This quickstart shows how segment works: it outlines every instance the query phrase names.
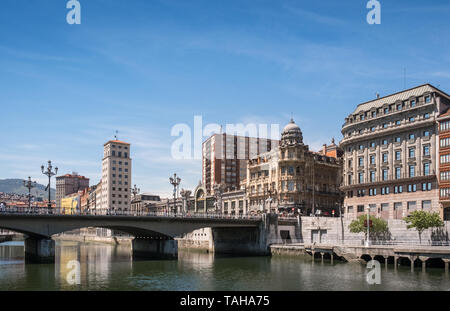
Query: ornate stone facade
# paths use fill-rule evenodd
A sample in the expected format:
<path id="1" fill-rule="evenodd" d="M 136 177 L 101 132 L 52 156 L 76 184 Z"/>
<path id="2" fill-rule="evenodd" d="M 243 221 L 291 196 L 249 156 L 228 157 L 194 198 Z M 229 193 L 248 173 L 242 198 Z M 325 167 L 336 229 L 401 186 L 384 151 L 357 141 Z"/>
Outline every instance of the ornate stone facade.
<path id="1" fill-rule="evenodd" d="M 247 172 L 247 178 L 242 184 L 245 188 L 250 212 L 262 212 L 266 211 L 307 214 L 314 213 L 319 210 L 324 214 L 331 215 L 333 210 L 338 213 L 341 198 L 339 188 L 341 180 L 341 160 L 334 157 L 328 156 L 323 152 L 319 153 L 310 151 L 308 146 L 303 143 L 303 136 L 301 130 L 292 119 L 283 130 L 279 147 L 269 152 L 261 154 L 256 158 L 248 161 Z"/>
<path id="2" fill-rule="evenodd" d="M 449 95 L 426 83 L 417 87 L 358 105 L 354 112 L 347 117 L 342 129 L 343 139 L 339 145 L 344 151 L 343 184 L 341 188 L 345 195 L 344 205 L 346 215 L 351 218 L 366 213 L 368 208 L 371 214 L 387 219 L 400 219 L 408 215 L 411 211 L 419 209 L 442 212 L 439 206 L 439 196 L 437 175 L 439 160 L 438 128 L 436 120 L 437 116 L 449 108 L 450 102 Z"/>

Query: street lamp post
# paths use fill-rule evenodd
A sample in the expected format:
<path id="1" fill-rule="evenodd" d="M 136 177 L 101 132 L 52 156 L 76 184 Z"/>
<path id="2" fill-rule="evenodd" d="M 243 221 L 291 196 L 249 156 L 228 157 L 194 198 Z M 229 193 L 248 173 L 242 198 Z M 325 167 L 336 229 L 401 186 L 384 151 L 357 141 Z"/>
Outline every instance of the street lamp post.
<path id="1" fill-rule="evenodd" d="M 24 187 L 28 188 L 28 209 L 31 213 L 31 189 L 35 187 L 36 187 L 36 181 L 31 181 L 31 177 L 29 175 L 28 180 L 23 180 Z"/>
<path id="2" fill-rule="evenodd" d="M 174 173 L 174 176 L 169 178 L 169 182 L 173 185 L 174 189 L 173 191 L 174 205 L 174 209 L 173 207 L 174 213 L 176 210 L 176 200 L 177 188 L 181 182 L 181 178 L 177 177 L 176 173 Z"/>
<path id="3" fill-rule="evenodd" d="M 48 205 L 49 213 L 51 210 L 51 186 L 50 188 L 51 181 L 51 177 L 57 174 L 58 168 L 59 167 L 55 167 L 54 172 L 52 171 L 53 167 L 52 168 L 51 160 L 49 160 L 48 163 L 46 170 L 43 164 L 41 167 L 41 170 L 44 175 L 48 176 L 49 181 L 47 186 L 48 190 Z"/>

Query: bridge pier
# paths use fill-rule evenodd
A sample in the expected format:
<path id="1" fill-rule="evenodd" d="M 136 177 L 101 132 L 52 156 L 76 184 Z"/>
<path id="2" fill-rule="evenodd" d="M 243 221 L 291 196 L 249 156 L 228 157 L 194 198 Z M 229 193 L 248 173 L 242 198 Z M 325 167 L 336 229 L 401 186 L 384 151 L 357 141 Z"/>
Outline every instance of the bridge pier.
<path id="1" fill-rule="evenodd" d="M 178 259 L 178 250 L 177 241 L 175 240 L 162 239 L 158 237 L 159 238 L 134 238 L 132 242 L 132 254 L 133 258 L 150 259 Z"/>
<path id="2" fill-rule="evenodd" d="M 419 256 L 420 261 L 421 259 L 422 265 L 422 272 L 426 272 L 426 262 L 429 258 L 430 257 L 423 256 Z"/>
<path id="3" fill-rule="evenodd" d="M 445 269 L 445 273 L 448 274 L 449 272 L 449 267 L 450 259 L 444 259 L 446 258 L 442 259 L 444 261 Z"/>
<path id="4" fill-rule="evenodd" d="M 41 238 L 42 239 L 29 237 L 24 240 L 25 252 L 25 263 L 55 263 L 55 241 L 51 239 Z"/>

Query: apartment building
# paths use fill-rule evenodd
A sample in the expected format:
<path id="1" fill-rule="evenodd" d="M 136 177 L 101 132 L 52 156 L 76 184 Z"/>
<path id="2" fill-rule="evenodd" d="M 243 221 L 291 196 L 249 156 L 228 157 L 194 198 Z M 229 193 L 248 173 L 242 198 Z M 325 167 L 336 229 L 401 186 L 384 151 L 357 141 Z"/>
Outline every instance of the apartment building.
<path id="1" fill-rule="evenodd" d="M 247 168 L 247 160 L 254 158 L 259 154 L 269 151 L 273 148 L 278 145 L 279 140 L 274 140 L 233 135 L 224 133 L 213 135 L 203 142 L 202 149 L 202 181 L 208 195 L 214 193 L 214 185 L 219 184 L 224 185 L 226 191 L 238 190 L 240 186 L 240 182 L 246 178 Z"/>
<path id="2" fill-rule="evenodd" d="M 343 153 L 333 142 L 330 146 L 324 146 L 320 152 L 309 151 L 309 146 L 303 143 L 303 136 L 300 127 L 292 120 L 284 127 L 279 147 L 258 156 L 248 161 L 248 177 L 245 182 L 245 188 L 247 193 L 248 207 L 246 202 L 239 202 L 239 210 L 246 208 L 249 213 L 262 212 L 291 213 L 298 213 L 308 215 L 320 210 L 322 214 L 332 216 L 333 210 L 337 213 L 342 202 L 342 198 L 339 188 L 341 181 L 341 158 L 334 157 Z"/>
<path id="3" fill-rule="evenodd" d="M 345 194 L 344 205 L 346 215 L 351 218 L 369 212 L 373 215 L 386 219 L 401 219 L 414 210 L 421 210 L 442 212 L 439 202 L 439 188 L 437 174 L 439 167 L 439 135 L 437 117 L 450 107 L 450 96 L 444 92 L 429 84 L 425 84 L 410 89 L 360 104 L 356 108 L 345 120 L 342 130 L 343 138 L 339 146 L 344 150 L 343 183 L 341 189 Z"/>
<path id="4" fill-rule="evenodd" d="M 126 211 L 130 209 L 131 183 L 131 175 L 132 161 L 130 157 L 130 144 L 119 140 L 112 140 L 104 143 L 104 152 L 102 164 L 101 197 L 100 211 L 111 211 L 115 212 Z"/>
<path id="5" fill-rule="evenodd" d="M 439 194 L 439 198 L 440 206 L 442 210 L 442 216 L 444 220 L 450 220 L 450 109 L 442 114 L 438 117 L 439 129 Z"/>
<path id="6" fill-rule="evenodd" d="M 61 208 L 61 200 L 65 197 L 70 194 L 76 193 L 81 190 L 85 189 L 89 187 L 89 178 L 82 176 L 75 172 L 71 174 L 67 174 L 60 176 L 56 176 L 56 208 L 59 209 Z"/>

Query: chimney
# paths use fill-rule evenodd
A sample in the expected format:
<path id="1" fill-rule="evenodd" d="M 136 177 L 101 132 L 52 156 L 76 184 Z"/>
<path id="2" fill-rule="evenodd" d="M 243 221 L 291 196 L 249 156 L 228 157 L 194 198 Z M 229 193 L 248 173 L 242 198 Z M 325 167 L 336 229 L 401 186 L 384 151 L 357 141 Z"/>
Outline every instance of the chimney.
<path id="1" fill-rule="evenodd" d="M 378 100 L 380 97 L 380 95 L 377 91 L 376 96 Z"/>
<path id="2" fill-rule="evenodd" d="M 325 144 L 323 144 L 322 153 L 324 155 L 326 155 L 327 151 L 327 145 Z"/>

